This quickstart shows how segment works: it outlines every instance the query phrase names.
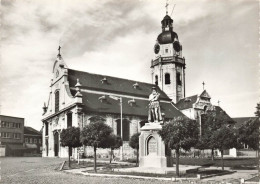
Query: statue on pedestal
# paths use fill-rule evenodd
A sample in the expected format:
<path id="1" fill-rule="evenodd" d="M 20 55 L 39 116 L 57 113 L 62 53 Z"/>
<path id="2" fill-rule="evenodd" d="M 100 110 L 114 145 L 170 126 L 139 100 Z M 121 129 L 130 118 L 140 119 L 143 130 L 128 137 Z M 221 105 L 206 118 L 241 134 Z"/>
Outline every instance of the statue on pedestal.
<path id="1" fill-rule="evenodd" d="M 148 121 L 151 122 L 157 122 L 162 121 L 162 117 L 160 108 L 159 99 L 160 93 L 158 93 L 156 87 L 153 87 L 152 90 L 152 92 L 149 97 L 149 102 L 150 100 L 149 106 L 149 110 Z"/>

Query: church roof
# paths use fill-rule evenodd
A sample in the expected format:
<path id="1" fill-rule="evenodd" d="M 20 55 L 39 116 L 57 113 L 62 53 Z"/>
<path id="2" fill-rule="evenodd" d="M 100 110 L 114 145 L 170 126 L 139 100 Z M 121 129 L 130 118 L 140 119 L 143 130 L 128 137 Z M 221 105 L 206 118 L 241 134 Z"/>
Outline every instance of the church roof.
<path id="1" fill-rule="evenodd" d="M 176 107 L 180 110 L 192 108 L 194 103 L 197 101 L 198 97 L 198 95 L 192 95 L 194 96 L 186 97 L 181 99 L 177 102 Z"/>
<path id="2" fill-rule="evenodd" d="M 104 95 L 85 92 L 81 92 L 83 95 L 83 101 L 84 107 L 83 107 L 86 112 L 106 113 L 119 114 L 120 110 L 119 101 L 112 99 L 107 96 L 103 101 L 99 100 L 100 97 Z M 124 115 L 131 115 L 148 117 L 148 111 L 149 107 L 148 106 L 149 102 L 148 100 L 138 99 L 134 99 L 135 103 L 128 103 L 134 98 L 124 98 L 126 97 L 122 98 L 122 110 Z M 161 112 L 164 113 L 166 118 L 172 118 L 181 116 L 185 116 L 175 107 L 170 103 L 172 102 L 160 102 L 161 108 Z"/>
<path id="3" fill-rule="evenodd" d="M 241 126 L 247 121 L 251 119 L 255 119 L 258 117 L 237 117 L 235 118 L 231 118 L 236 122 L 235 126 L 238 128 Z"/>
<path id="4" fill-rule="evenodd" d="M 83 96 L 82 103 L 83 101 L 83 110 L 87 112 L 119 114 L 120 110 L 119 101 L 109 98 L 109 94 L 122 96 L 123 105 L 122 109 L 124 115 L 128 115 L 141 116 L 148 117 L 148 105 L 149 103 L 148 98 L 151 93 L 152 87 L 156 87 L 158 92 L 160 93 L 161 107 L 161 111 L 165 114 L 165 118 L 169 118 L 169 119 L 182 116 L 182 118 L 186 116 L 180 111 L 171 103 L 171 99 L 157 86 L 152 84 L 136 81 L 113 77 L 95 74 L 74 70 L 68 69 L 68 79 L 70 87 L 71 92 L 73 96 L 76 94 L 75 86 L 78 78 L 81 85 L 81 93 Z M 130 102 L 134 99 L 134 103 Z"/>
<path id="5" fill-rule="evenodd" d="M 148 97 L 151 92 L 152 87 L 156 87 L 158 92 L 160 93 L 160 99 L 163 100 L 168 100 L 170 101 L 169 97 L 162 91 L 160 90 L 158 86 L 148 83 L 125 79 L 109 76 L 104 75 L 94 74 L 86 72 L 69 69 L 68 70 L 68 78 L 70 87 L 75 87 L 78 78 L 82 86 L 80 87 L 83 89 L 87 89 L 106 92 L 118 93 L 126 95 L 141 97 Z M 133 87 L 137 83 L 137 87 Z M 74 96 L 73 92 L 72 93 Z"/>

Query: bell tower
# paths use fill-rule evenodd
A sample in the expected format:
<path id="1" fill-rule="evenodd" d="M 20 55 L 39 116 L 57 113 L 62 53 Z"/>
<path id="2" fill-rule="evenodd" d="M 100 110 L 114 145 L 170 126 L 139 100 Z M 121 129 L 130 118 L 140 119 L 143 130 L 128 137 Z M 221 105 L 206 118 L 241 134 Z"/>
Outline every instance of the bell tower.
<path id="1" fill-rule="evenodd" d="M 154 47 L 154 51 L 155 55 L 151 62 L 152 83 L 157 85 L 171 98 L 174 103 L 177 103 L 180 99 L 185 97 L 185 59 L 182 55 L 182 46 L 179 41 L 177 33 L 173 31 L 173 21 L 166 11 L 166 15 L 161 22 L 162 28 L 162 32 L 158 36 Z"/>

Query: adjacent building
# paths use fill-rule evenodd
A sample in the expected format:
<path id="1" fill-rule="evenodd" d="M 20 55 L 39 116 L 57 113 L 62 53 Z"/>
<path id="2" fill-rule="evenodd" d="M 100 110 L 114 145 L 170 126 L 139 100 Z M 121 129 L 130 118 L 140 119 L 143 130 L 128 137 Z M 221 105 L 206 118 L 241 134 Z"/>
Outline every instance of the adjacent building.
<path id="1" fill-rule="evenodd" d="M 23 145 L 24 141 L 24 118 L 13 117 L 11 116 L 0 115 L 0 135 L 1 133 L 0 140 L 0 144 L 1 156 L 23 156 L 23 152 L 25 149 Z"/>
<path id="2" fill-rule="evenodd" d="M 35 128 L 25 126 L 24 129 L 24 147 L 27 149 L 24 151 L 24 155 L 29 155 L 27 156 L 35 155 L 39 155 L 41 154 L 42 146 L 42 133 L 34 129 Z"/>

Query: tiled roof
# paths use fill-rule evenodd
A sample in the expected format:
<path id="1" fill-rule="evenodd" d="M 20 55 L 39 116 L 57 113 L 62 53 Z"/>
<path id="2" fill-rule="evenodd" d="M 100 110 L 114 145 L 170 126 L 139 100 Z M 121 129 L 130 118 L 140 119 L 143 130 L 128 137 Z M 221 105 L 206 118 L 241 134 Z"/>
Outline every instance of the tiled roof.
<path id="1" fill-rule="evenodd" d="M 148 83 L 125 79 L 108 76 L 105 75 L 93 74 L 86 72 L 79 71 L 70 69 L 68 69 L 68 78 L 70 87 L 74 87 L 77 83 L 77 79 L 79 79 L 80 84 L 82 85 L 82 89 L 87 89 L 99 91 L 115 93 L 133 96 L 143 97 L 148 98 L 149 94 L 151 94 L 151 91 L 152 87 L 156 87 L 158 91 L 160 94 L 160 99 L 163 100 L 170 100 L 168 96 L 162 91 L 160 90 L 158 86 Z M 138 87 L 134 88 L 133 84 L 135 84 L 138 83 Z M 106 81 L 101 82 L 105 77 Z M 72 91 L 73 96 L 75 92 L 76 91 Z"/>
<path id="2" fill-rule="evenodd" d="M 83 110 L 87 112 L 119 114 L 120 110 L 119 101 L 110 98 L 106 93 L 109 93 L 115 95 L 119 95 L 122 97 L 123 111 L 123 115 L 128 115 L 148 117 L 148 106 L 149 102 L 148 99 L 151 92 L 152 87 L 156 87 L 160 95 L 161 112 L 165 114 L 165 118 L 169 118 L 186 117 L 183 113 L 176 108 L 171 102 L 171 99 L 157 86 L 152 84 L 136 81 L 119 78 L 108 76 L 95 74 L 74 70 L 68 69 L 68 78 L 70 89 L 73 96 L 76 92 L 75 87 L 78 78 L 81 85 L 81 93 L 83 96 Z M 101 101 L 99 98 L 104 95 L 105 93 L 106 99 Z M 134 99 L 134 103 L 130 104 L 129 105 L 129 101 Z M 103 83 L 101 79 L 105 79 Z M 101 92 L 104 94 L 97 94 Z M 138 84 L 136 88 L 136 84 Z"/>
<path id="3" fill-rule="evenodd" d="M 36 135 L 40 135 L 41 137 L 41 133 L 33 128 L 31 127 L 24 126 L 24 134 L 29 134 Z"/>
<path id="4" fill-rule="evenodd" d="M 179 100 L 179 102 L 177 102 L 176 107 L 180 110 L 192 108 L 194 103 L 197 101 L 198 95 L 193 95 L 195 96 L 186 97 Z"/>
<path id="5" fill-rule="evenodd" d="M 223 111 L 224 112 L 225 112 L 225 116 L 226 116 L 230 123 L 235 123 L 233 119 L 223 110 L 220 106 L 214 106 L 215 109 L 217 114 Z"/>
<path id="6" fill-rule="evenodd" d="M 234 125 L 238 128 L 247 121 L 251 119 L 255 119 L 258 117 L 237 117 L 235 118 L 231 118 L 237 123 Z"/>
<path id="7" fill-rule="evenodd" d="M 83 98 L 84 110 L 88 112 L 105 113 L 119 114 L 120 110 L 119 101 L 112 99 L 107 96 L 105 100 L 99 100 L 100 97 L 105 95 L 103 95 L 85 92 L 82 92 L 83 96 Z M 131 105 L 129 104 L 129 100 L 133 100 L 133 98 L 127 98 L 123 97 L 122 100 L 122 110 L 124 115 L 131 115 L 148 117 L 148 106 L 149 102 L 147 97 L 147 100 L 138 99 L 134 99 L 135 101 L 136 102 Z M 160 102 L 161 108 L 161 112 L 165 114 L 165 118 L 171 118 L 169 119 L 176 117 L 185 117 L 185 115 L 180 112 L 171 102 Z"/>

